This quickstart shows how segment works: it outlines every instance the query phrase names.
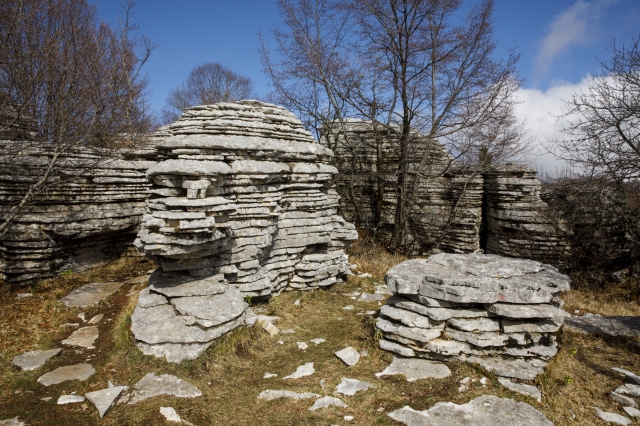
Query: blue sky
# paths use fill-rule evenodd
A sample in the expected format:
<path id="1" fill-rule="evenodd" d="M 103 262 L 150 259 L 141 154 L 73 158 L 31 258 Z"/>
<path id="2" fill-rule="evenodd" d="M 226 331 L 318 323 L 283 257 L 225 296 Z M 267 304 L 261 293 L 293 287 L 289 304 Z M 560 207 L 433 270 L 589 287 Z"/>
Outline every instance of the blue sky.
<path id="1" fill-rule="evenodd" d="M 496 0 L 495 20 L 499 54 L 505 54 L 510 47 L 517 46 L 521 56 L 519 70 L 526 83 L 520 97 L 523 103 L 517 112 L 519 116 L 527 119 L 531 135 L 538 138 L 542 147 L 546 140 L 558 137 L 561 124 L 550 115 L 559 113 L 562 99 L 567 99 L 584 84 L 584 77 L 599 71 L 599 65 L 595 57 L 606 60 L 609 56 L 606 47 L 613 37 L 620 43 L 629 43 L 632 37 L 640 37 L 640 0 Z M 262 71 L 258 49 L 260 45 L 259 31 L 269 40 L 270 29 L 282 25 L 274 0 L 137 0 L 135 21 L 141 26 L 140 31 L 158 45 L 146 69 L 151 82 L 151 106 L 157 110 L 162 108 L 169 89 L 178 85 L 185 79 L 191 69 L 204 62 L 219 62 L 237 72 L 252 77 L 258 94 L 263 95 L 269 92 L 268 82 Z M 101 19 L 117 24 L 120 1 L 116 0 L 93 0 Z M 532 157 L 531 162 L 541 169 L 550 170 L 558 165 L 550 157 L 541 155 Z"/>

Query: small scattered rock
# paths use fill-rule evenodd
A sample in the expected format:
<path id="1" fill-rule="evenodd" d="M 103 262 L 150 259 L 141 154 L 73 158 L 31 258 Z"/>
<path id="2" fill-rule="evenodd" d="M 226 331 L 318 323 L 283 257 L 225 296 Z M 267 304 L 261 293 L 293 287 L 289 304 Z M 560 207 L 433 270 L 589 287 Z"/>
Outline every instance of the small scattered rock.
<path id="1" fill-rule="evenodd" d="M 61 329 L 63 327 L 68 327 L 66 326 L 73 327 L 79 327 L 79 324 L 75 323 L 64 323 L 60 324 Z"/>
<path id="2" fill-rule="evenodd" d="M 173 407 L 160 407 L 160 412 L 165 418 L 168 422 L 182 423 L 182 420 Z"/>
<path id="3" fill-rule="evenodd" d="M 631 420 L 623 416 L 616 413 L 607 412 L 603 411 L 596 407 L 591 407 L 596 411 L 599 418 L 610 423 L 622 425 L 627 425 L 631 424 Z"/>
<path id="4" fill-rule="evenodd" d="M 368 273 L 362 273 L 357 275 L 358 278 L 371 278 L 372 276 L 372 274 Z"/>
<path id="5" fill-rule="evenodd" d="M 88 321 L 88 324 L 96 324 L 101 321 L 104 317 L 104 314 L 99 314 L 95 316 Z"/>
<path id="6" fill-rule="evenodd" d="M 307 376 L 312 375 L 315 371 L 313 362 L 310 362 L 298 367 L 294 373 L 288 376 L 284 377 L 284 379 L 296 379 Z"/>
<path id="7" fill-rule="evenodd" d="M 86 322 L 86 314 L 83 312 L 79 314 L 76 316 L 84 322 Z"/>
<path id="8" fill-rule="evenodd" d="M 321 395 L 309 392 L 299 393 L 287 390 L 265 390 L 258 395 L 258 399 L 265 400 L 269 400 L 267 401 L 283 398 L 302 399 L 317 398 L 321 396 Z"/>
<path id="9" fill-rule="evenodd" d="M 623 394 L 630 395 L 636 397 L 640 396 L 640 386 L 629 383 L 626 383 L 626 384 L 617 388 L 614 392 L 619 394 Z"/>
<path id="10" fill-rule="evenodd" d="M 66 339 L 60 343 L 71 346 L 78 346 L 88 348 L 93 348 L 93 345 L 99 336 L 99 329 L 95 326 L 91 326 L 87 327 L 83 327 L 75 331 Z"/>
<path id="11" fill-rule="evenodd" d="M 368 303 L 385 300 L 386 296 L 384 295 L 379 293 L 369 294 L 365 292 L 363 292 L 357 300 L 357 302 L 363 302 Z"/>
<path id="12" fill-rule="evenodd" d="M 296 332 L 294 329 L 285 329 L 280 331 L 281 334 L 292 334 Z"/>
<path id="13" fill-rule="evenodd" d="M 617 393 L 615 392 L 611 392 L 610 394 L 611 398 L 620 403 L 627 406 L 637 407 L 637 403 L 631 398 Z"/>
<path id="14" fill-rule="evenodd" d="M 298 349 L 301 350 L 306 350 L 308 348 L 308 344 L 304 342 L 297 342 Z"/>
<path id="15" fill-rule="evenodd" d="M 346 421 L 350 421 L 354 419 L 354 416 L 346 415 L 348 416 L 344 416 L 344 420 Z"/>
<path id="16" fill-rule="evenodd" d="M 541 394 L 539 390 L 534 386 L 521 383 L 515 383 L 508 379 L 504 378 L 498 378 L 498 382 L 503 386 L 511 391 L 519 393 L 530 396 L 536 400 L 536 401 L 541 402 Z"/>
<path id="17" fill-rule="evenodd" d="M 263 377 L 263 378 L 267 379 L 269 378 L 273 378 L 278 376 L 278 374 L 269 373 L 265 373 Z"/>
<path id="18" fill-rule="evenodd" d="M 441 363 L 438 363 L 423 359 L 415 358 L 400 358 L 394 357 L 392 363 L 383 371 L 375 374 L 376 378 L 387 375 L 404 375 L 409 382 L 429 378 L 434 378 L 441 379 L 450 376 L 451 372 L 447 366 Z"/>
<path id="19" fill-rule="evenodd" d="M 2 420 L 0 420 L 0 426 L 25 426 L 25 423 L 18 420 L 18 417 L 14 417 L 14 418 Z"/>
<path id="20" fill-rule="evenodd" d="M 351 379 L 343 377 L 340 384 L 336 388 L 335 393 L 343 394 L 348 396 L 352 396 L 361 391 L 365 391 L 370 388 L 375 387 L 372 384 L 362 381 L 355 379 Z"/>
<path id="21" fill-rule="evenodd" d="M 482 377 L 479 382 L 482 386 L 486 386 L 488 382 L 488 379 L 486 377 Z"/>
<path id="22" fill-rule="evenodd" d="M 344 408 L 349 407 L 344 402 L 337 398 L 329 396 L 324 396 L 316 401 L 308 410 L 313 411 L 323 408 L 334 406 Z"/>
<path id="23" fill-rule="evenodd" d="M 468 387 L 465 385 L 460 385 L 458 388 L 458 393 L 462 393 L 468 390 Z"/>
<path id="24" fill-rule="evenodd" d="M 128 404 L 134 404 L 149 398 L 167 394 L 183 398 L 191 398 L 203 395 L 194 385 L 173 375 L 166 374 L 158 376 L 152 373 L 147 373 L 134 387 L 134 389 L 128 401 Z"/>
<path id="25" fill-rule="evenodd" d="M 462 379 L 458 382 L 461 384 L 468 384 L 471 379 L 469 378 L 471 377 L 466 377 Z"/>
<path id="26" fill-rule="evenodd" d="M 109 382 L 109 387 L 101 390 L 90 392 L 85 395 L 88 400 L 97 408 L 100 418 L 103 418 L 109 410 L 113 407 L 124 391 L 128 390 L 129 386 L 114 386 Z"/>
<path id="27" fill-rule="evenodd" d="M 58 406 L 59 405 L 63 405 L 73 403 L 77 403 L 85 401 L 85 397 L 78 395 L 61 395 L 57 401 Z"/>
<path id="28" fill-rule="evenodd" d="M 31 371 L 36 369 L 44 365 L 46 361 L 60 353 L 63 350 L 59 348 L 58 349 L 46 350 L 38 350 L 24 353 L 13 358 L 13 364 L 19 367 L 23 370 Z"/>
<path id="29" fill-rule="evenodd" d="M 83 363 L 73 365 L 60 367 L 39 377 L 37 381 L 43 385 L 48 386 L 70 380 L 78 380 L 83 381 L 87 379 L 96 372 L 92 365 Z"/>
<path id="30" fill-rule="evenodd" d="M 42 397 L 44 398 L 39 398 L 43 401 L 47 402 L 51 400 L 53 398 L 51 397 Z"/>
<path id="31" fill-rule="evenodd" d="M 360 355 L 355 349 L 351 347 L 346 348 L 339 351 L 335 352 L 335 355 L 347 365 L 350 366 L 356 365 L 359 361 Z"/>
<path id="32" fill-rule="evenodd" d="M 300 306 L 300 300 L 298 299 L 292 304 L 295 306 Z"/>
<path id="33" fill-rule="evenodd" d="M 33 296 L 33 294 L 31 293 L 18 293 L 16 297 L 16 299 L 29 298 Z"/>
<path id="34" fill-rule="evenodd" d="M 636 409 L 638 408 L 630 407 L 626 407 L 626 405 L 623 409 L 629 416 L 634 417 L 640 417 L 640 410 Z"/>
<path id="35" fill-rule="evenodd" d="M 343 306 L 343 310 L 354 310 L 354 306 L 352 305 L 348 305 L 344 307 Z"/>
<path id="36" fill-rule="evenodd" d="M 257 324 L 270 334 L 272 336 L 278 335 L 277 334 L 281 331 L 272 323 L 272 319 L 268 319 L 264 316 L 259 315 L 257 320 Z"/>
<path id="37" fill-rule="evenodd" d="M 631 372 L 630 371 L 619 368 L 612 368 L 612 370 L 625 375 L 626 379 L 633 383 L 637 385 L 640 385 L 640 376 L 638 376 Z"/>
<path id="38" fill-rule="evenodd" d="M 310 340 L 310 342 L 314 343 L 316 345 L 318 345 L 325 342 L 326 340 L 327 339 L 319 338 L 315 338 Z"/>

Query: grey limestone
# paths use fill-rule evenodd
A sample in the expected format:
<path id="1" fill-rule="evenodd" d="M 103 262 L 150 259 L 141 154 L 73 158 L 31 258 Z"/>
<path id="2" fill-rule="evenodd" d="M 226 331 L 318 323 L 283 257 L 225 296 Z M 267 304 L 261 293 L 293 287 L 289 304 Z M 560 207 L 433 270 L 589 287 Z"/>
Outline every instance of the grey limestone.
<path id="1" fill-rule="evenodd" d="M 497 379 L 499 383 L 506 388 L 512 391 L 529 396 L 536 400 L 536 401 L 541 402 L 541 394 L 537 387 L 523 383 L 517 383 L 505 378 L 500 378 Z"/>
<path id="2" fill-rule="evenodd" d="M 115 404 L 123 393 L 128 390 L 128 386 L 113 386 L 109 383 L 110 387 L 100 390 L 87 393 L 85 396 L 97 409 L 100 418 L 103 418 L 107 413 Z"/>
<path id="3" fill-rule="evenodd" d="M 12 359 L 13 364 L 19 367 L 23 370 L 27 370 L 31 371 L 39 368 L 43 365 L 51 358 L 59 354 L 63 350 L 60 348 L 49 350 L 39 350 L 27 352 L 17 356 Z"/>
<path id="4" fill-rule="evenodd" d="M 358 363 L 360 359 L 360 353 L 350 346 L 339 351 L 335 352 L 335 356 L 337 357 L 347 365 L 352 366 Z"/>
<path id="5" fill-rule="evenodd" d="M 173 375 L 165 374 L 158 376 L 152 373 L 149 373 L 133 386 L 133 390 L 127 399 L 128 404 L 134 404 L 150 398 L 162 395 L 170 395 L 182 398 L 192 398 L 201 396 L 202 394 L 195 386 L 188 382 Z"/>
<path id="6" fill-rule="evenodd" d="M 94 343 L 98 339 L 99 335 L 98 327 L 94 326 L 80 328 L 72 333 L 69 337 L 60 343 L 71 346 L 78 346 L 86 348 L 93 348 Z"/>
<path id="7" fill-rule="evenodd" d="M 258 399 L 263 400 L 271 401 L 272 400 L 284 398 L 298 399 L 302 399 L 319 398 L 321 395 L 309 392 L 299 393 L 287 390 L 264 390 L 258 395 Z"/>
<path id="8" fill-rule="evenodd" d="M 296 379 L 312 375 L 315 371 L 313 362 L 309 363 L 307 363 L 301 366 L 297 367 L 296 371 L 290 375 L 289 375 L 283 378 L 286 379 Z"/>
<path id="9" fill-rule="evenodd" d="M 598 417 L 606 422 L 621 425 L 628 425 L 632 423 L 632 421 L 624 416 L 616 413 L 607 412 L 595 407 L 592 408 L 596 411 Z"/>
<path id="10" fill-rule="evenodd" d="M 381 372 L 375 374 L 377 378 L 387 375 L 404 375 L 406 380 L 410 382 L 423 379 L 432 378 L 440 379 L 445 378 L 451 375 L 451 372 L 445 364 L 433 362 L 428 360 L 413 358 L 402 358 L 394 357 L 392 363 Z"/>
<path id="11" fill-rule="evenodd" d="M 342 395 L 352 396 L 361 391 L 365 391 L 375 386 L 367 382 L 361 381 L 356 379 L 352 379 L 343 377 L 340 383 L 336 388 L 335 393 L 344 394 Z"/>
<path id="12" fill-rule="evenodd" d="M 309 409 L 310 411 L 314 411 L 319 409 L 331 407 L 336 407 L 345 408 L 348 406 L 343 401 L 337 398 L 329 396 L 324 396 L 324 397 L 317 399 L 313 405 Z"/>
<path id="13" fill-rule="evenodd" d="M 91 283 L 74 290 L 66 296 L 60 299 L 59 301 L 68 307 L 89 307 L 97 304 L 104 299 L 116 292 L 122 285 L 122 283 L 116 282 L 109 282 L 105 283 Z"/>
<path id="14" fill-rule="evenodd" d="M 71 380 L 78 380 L 83 381 L 87 379 L 95 373 L 95 369 L 89 364 L 81 363 L 73 365 L 60 367 L 39 377 L 37 381 L 45 386 L 49 386 Z"/>

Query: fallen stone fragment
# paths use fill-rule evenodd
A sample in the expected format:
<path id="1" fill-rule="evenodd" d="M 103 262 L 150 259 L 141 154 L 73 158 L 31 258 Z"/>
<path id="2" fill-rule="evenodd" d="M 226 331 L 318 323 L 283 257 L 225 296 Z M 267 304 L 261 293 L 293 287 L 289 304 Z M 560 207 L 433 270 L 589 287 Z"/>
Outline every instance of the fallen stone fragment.
<path id="1" fill-rule="evenodd" d="M 308 348 L 308 344 L 304 342 L 297 342 L 298 349 L 301 350 L 306 350 Z"/>
<path id="2" fill-rule="evenodd" d="M 258 395 L 258 399 L 271 401 L 272 400 L 283 398 L 302 399 L 317 398 L 321 396 L 321 395 L 309 392 L 299 393 L 287 390 L 265 390 Z"/>
<path id="3" fill-rule="evenodd" d="M 614 392 L 620 394 L 625 394 L 630 395 L 636 397 L 640 396 L 640 386 L 629 383 L 626 383 L 626 384 L 617 388 Z"/>
<path id="4" fill-rule="evenodd" d="M 640 385 L 640 376 L 638 376 L 631 372 L 630 371 L 619 368 L 612 368 L 612 370 L 625 375 L 626 379 L 632 382 L 637 385 Z"/>
<path id="5" fill-rule="evenodd" d="M 280 330 L 280 333 L 283 334 L 292 334 L 296 332 L 294 329 L 283 329 L 285 330 Z"/>
<path id="6" fill-rule="evenodd" d="M 14 418 L 2 420 L 0 420 L 0 426 L 25 426 L 25 423 L 18 420 L 18 417 L 14 417 Z"/>
<path id="7" fill-rule="evenodd" d="M 96 324 L 101 321 L 104 317 L 104 314 L 100 314 L 96 315 L 88 321 L 88 324 Z"/>
<path id="8" fill-rule="evenodd" d="M 348 366 L 352 366 L 358 363 L 360 358 L 360 354 L 352 347 L 348 347 L 334 353 L 334 354 Z"/>
<path id="9" fill-rule="evenodd" d="M 385 300 L 386 296 L 378 293 L 370 294 L 363 292 L 357 300 L 357 302 L 363 302 L 368 303 L 373 302 Z"/>
<path id="10" fill-rule="evenodd" d="M 315 371 L 313 362 L 310 362 L 298 367 L 294 373 L 288 376 L 284 377 L 284 379 L 296 379 L 307 376 L 312 375 Z"/>
<path id="11" fill-rule="evenodd" d="M 543 373 L 546 366 L 545 362 L 538 360 L 510 359 L 505 359 L 497 357 L 482 357 L 468 356 L 470 357 L 461 356 L 460 360 L 471 363 L 475 363 L 480 365 L 488 371 L 492 372 L 498 376 L 518 379 L 532 381 L 539 375 Z"/>
<path id="12" fill-rule="evenodd" d="M 607 422 L 622 425 L 627 425 L 631 424 L 631 420 L 623 416 L 616 413 L 607 412 L 603 411 L 596 407 L 591 407 L 596 411 L 599 418 Z"/>
<path id="13" fill-rule="evenodd" d="M 106 414 L 115 404 L 123 392 L 130 388 L 127 386 L 114 386 L 109 383 L 109 387 L 101 390 L 90 392 L 85 395 L 88 400 L 97 408 L 100 418 L 103 418 Z"/>
<path id="14" fill-rule="evenodd" d="M 617 393 L 615 392 L 611 392 L 610 395 L 612 399 L 624 405 L 628 406 L 637 407 L 637 403 L 631 398 Z"/>
<path id="15" fill-rule="evenodd" d="M 85 397 L 78 395 L 61 395 L 57 401 L 57 405 L 63 405 L 73 403 L 77 403 L 85 401 Z"/>
<path id="16" fill-rule="evenodd" d="M 315 338 L 310 340 L 310 342 L 314 343 L 316 345 L 320 344 L 326 341 L 326 339 L 320 338 Z"/>
<path id="17" fill-rule="evenodd" d="M 51 397 L 42 397 L 44 398 L 39 398 L 43 401 L 47 402 L 51 400 L 53 398 Z"/>
<path id="18" fill-rule="evenodd" d="M 352 305 L 348 305 L 344 307 L 343 306 L 343 310 L 354 310 L 354 306 Z"/>
<path id="19" fill-rule="evenodd" d="M 344 402 L 337 398 L 329 396 L 324 396 L 316 401 L 308 410 L 313 411 L 323 408 L 334 406 L 344 408 L 349 407 Z"/>
<path id="20" fill-rule="evenodd" d="M 129 398 L 128 404 L 135 404 L 146 399 L 166 394 L 184 398 L 191 398 L 203 395 L 194 385 L 173 375 L 166 374 L 158 376 L 152 373 L 147 373 L 139 382 L 134 385 L 134 389 Z"/>
<path id="21" fill-rule="evenodd" d="M 614 336 L 620 336 L 632 338 L 640 338 L 640 317 L 636 316 L 610 316 L 588 315 L 566 318 L 564 324 L 565 329 L 575 332 L 579 332 L 585 334 L 600 334 Z"/>
<path id="22" fill-rule="evenodd" d="M 394 357 L 392 363 L 381 372 L 375 374 L 376 377 L 381 377 L 387 375 L 404 375 L 408 382 L 424 379 L 431 378 L 441 379 L 450 376 L 451 372 L 448 367 L 444 364 L 416 358 L 402 358 Z"/>
<path id="23" fill-rule="evenodd" d="M 493 304 L 485 304 L 484 306 L 487 311 L 503 317 L 518 319 L 541 318 L 546 318 L 567 317 L 571 315 L 556 307 L 549 304 L 540 304 L 534 305 L 503 303 L 495 303 Z"/>
<path id="24" fill-rule="evenodd" d="M 87 379 L 96 372 L 95 371 L 91 364 L 81 363 L 73 365 L 60 367 L 39 377 L 37 381 L 43 385 L 48 386 L 70 380 L 78 380 L 83 381 Z"/>
<path id="25" fill-rule="evenodd" d="M 365 391 L 370 388 L 375 387 L 372 384 L 362 381 L 355 379 L 351 379 L 343 377 L 340 384 L 336 388 L 335 393 L 343 394 L 348 396 L 352 396 L 361 391 Z"/>
<path id="26" fill-rule="evenodd" d="M 76 316 L 84 322 L 86 322 L 86 314 L 83 312 L 79 314 Z"/>
<path id="27" fill-rule="evenodd" d="M 269 378 L 273 378 L 278 376 L 278 374 L 269 373 L 265 373 L 263 377 L 263 378 L 267 379 Z"/>
<path id="28" fill-rule="evenodd" d="M 541 402 L 541 394 L 539 390 L 534 386 L 521 383 L 515 383 L 508 379 L 504 378 L 498 378 L 498 382 L 503 386 L 511 391 L 519 393 L 530 396 L 536 400 L 536 401 Z"/>
<path id="29" fill-rule="evenodd" d="M 160 412 L 165 418 L 168 422 L 182 423 L 182 420 L 173 407 L 160 407 Z"/>
<path id="30" fill-rule="evenodd" d="M 88 348 L 93 348 L 93 345 L 99 336 L 99 329 L 95 326 L 91 326 L 87 327 L 83 327 L 75 331 L 66 339 L 60 343 L 71 346 L 78 346 Z"/>
<path id="31" fill-rule="evenodd" d="M 66 296 L 60 299 L 59 301 L 68 307 L 87 307 L 92 306 L 116 292 L 123 284 L 118 282 L 109 282 L 107 283 L 93 283 L 87 284 L 73 291 Z"/>
<path id="32" fill-rule="evenodd" d="M 354 416 L 352 416 L 346 415 L 348 416 L 344 416 L 343 419 L 346 421 L 350 421 L 354 419 Z"/>
<path id="33" fill-rule="evenodd" d="M 270 334 L 272 336 L 277 335 L 280 331 L 272 322 L 273 320 L 261 315 L 259 315 L 257 320 L 257 324 Z"/>
<path id="34" fill-rule="evenodd" d="M 640 410 L 636 409 L 638 408 L 630 407 L 626 407 L 626 405 L 623 409 L 629 416 L 634 417 L 640 417 Z"/>
<path id="35" fill-rule="evenodd" d="M 465 385 L 460 385 L 458 388 L 458 393 L 462 393 L 468 390 L 468 387 Z"/>
<path id="36" fill-rule="evenodd" d="M 432 408 L 422 411 L 417 411 L 407 406 L 388 414 L 391 418 L 408 426 L 447 426 L 462 425 L 485 426 L 553 426 L 552 422 L 548 420 L 545 416 L 530 405 L 525 403 L 489 395 L 483 395 L 465 404 L 460 405 L 449 402 L 442 402 L 435 404 Z"/>
<path id="37" fill-rule="evenodd" d="M 16 297 L 16 299 L 29 298 L 33 296 L 33 294 L 31 293 L 18 293 Z"/>
<path id="38" fill-rule="evenodd" d="M 59 348 L 58 349 L 46 350 L 39 350 L 27 352 L 17 356 L 13 358 L 13 364 L 19 367 L 23 370 L 31 371 L 36 369 L 44 365 L 46 361 L 60 353 L 63 350 Z"/>

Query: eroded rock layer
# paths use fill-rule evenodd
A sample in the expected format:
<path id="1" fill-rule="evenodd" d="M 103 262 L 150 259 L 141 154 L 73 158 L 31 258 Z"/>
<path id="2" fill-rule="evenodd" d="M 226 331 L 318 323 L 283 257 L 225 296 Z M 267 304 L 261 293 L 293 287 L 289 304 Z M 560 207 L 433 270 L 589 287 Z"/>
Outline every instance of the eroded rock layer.
<path id="1" fill-rule="evenodd" d="M 570 279 L 552 266 L 529 260 L 507 258 L 495 255 L 471 254 L 438 254 L 425 259 L 417 259 L 406 261 L 389 270 L 385 276 L 386 283 L 393 295 L 382 309 L 376 325 L 385 337 L 379 342 L 382 348 L 406 357 L 419 357 L 440 360 L 458 359 L 480 364 L 497 375 L 527 380 L 532 380 L 543 371 L 546 362 L 557 353 L 555 333 L 561 326 L 566 313 L 559 308 L 561 303 L 557 296 L 561 292 L 569 290 Z"/>
<path id="2" fill-rule="evenodd" d="M 330 285 L 338 281 L 350 269 L 344 249 L 358 236 L 354 226 L 338 215 L 338 198 L 332 180 L 337 171 L 329 162 L 332 151 L 316 143 L 297 118 L 284 108 L 255 101 L 244 101 L 188 108 L 180 120 L 162 129 L 156 136 L 160 162 L 149 169 L 147 175 L 152 182 L 148 207 L 135 245 L 161 267 L 150 280 L 174 280 L 178 288 L 185 288 L 201 282 L 213 280 L 238 301 L 238 295 L 264 298 L 288 288 L 306 290 Z M 190 345 L 194 352 L 202 351 L 218 336 L 218 331 L 209 333 L 207 319 L 191 310 L 193 306 L 199 306 L 202 312 L 218 309 L 217 303 L 202 301 L 210 295 L 179 296 L 178 300 L 158 293 L 153 284 L 145 297 L 166 299 L 161 305 L 145 307 L 140 302 L 132 319 L 132 329 L 144 351 L 175 360 L 176 345 Z M 143 326 L 147 309 L 154 309 L 153 315 L 172 317 L 171 321 L 195 321 L 203 333 L 187 341 L 174 341 L 155 333 L 150 326 Z M 227 320 L 229 330 L 243 322 L 241 315 Z"/>
<path id="3" fill-rule="evenodd" d="M 0 278 L 8 282 L 20 282 L 53 276 L 70 269 L 76 271 L 87 269 L 117 256 L 129 250 L 137 232 L 145 207 L 149 185 L 144 172 L 154 163 L 145 152 L 124 152 L 110 158 L 99 152 L 86 149 L 73 149 L 64 153 L 55 165 L 57 170 L 48 181 L 47 188 L 33 197 L 17 217 L 7 233 L 0 242 Z M 1 141 L 0 151 L 6 154 L 0 161 L 0 221 L 7 216 L 11 207 L 20 202 L 28 189 L 44 175 L 53 155 L 52 149 L 40 143 L 30 142 Z"/>

